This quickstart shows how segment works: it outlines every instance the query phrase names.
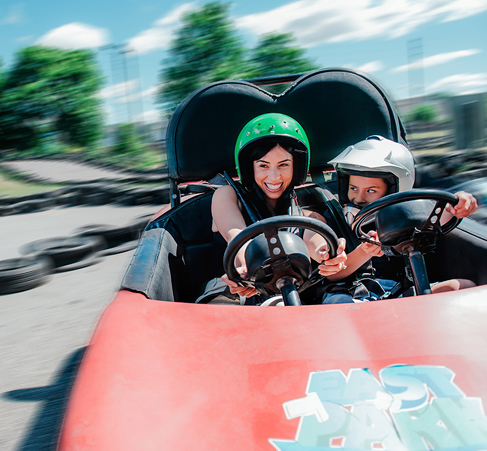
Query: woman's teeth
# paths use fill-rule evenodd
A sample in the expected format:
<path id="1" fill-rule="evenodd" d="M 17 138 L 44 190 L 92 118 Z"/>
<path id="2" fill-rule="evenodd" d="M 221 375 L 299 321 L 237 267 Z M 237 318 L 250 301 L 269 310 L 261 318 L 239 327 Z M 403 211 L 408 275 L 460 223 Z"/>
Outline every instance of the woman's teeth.
<path id="1" fill-rule="evenodd" d="M 277 191 L 281 188 L 282 184 L 283 183 L 277 184 L 271 184 L 265 183 L 266 187 L 271 191 Z"/>

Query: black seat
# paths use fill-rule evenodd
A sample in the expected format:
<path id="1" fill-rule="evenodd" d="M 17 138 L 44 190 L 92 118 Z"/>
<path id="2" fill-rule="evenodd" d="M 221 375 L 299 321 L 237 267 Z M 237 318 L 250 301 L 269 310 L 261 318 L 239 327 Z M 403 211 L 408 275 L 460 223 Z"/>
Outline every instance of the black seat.
<path id="1" fill-rule="evenodd" d="M 391 102 L 383 90 L 375 83 L 366 77 L 350 70 L 336 69 L 321 69 L 301 76 L 281 95 L 272 94 L 251 83 L 240 81 L 226 81 L 213 83 L 196 90 L 176 109 L 169 123 L 166 142 L 170 180 L 174 195 L 173 202 L 178 203 L 177 187 L 184 182 L 208 180 L 225 170 L 232 176 L 236 176 L 234 160 L 234 149 L 236 138 L 244 125 L 253 118 L 263 113 L 274 112 L 286 114 L 296 119 L 304 128 L 309 138 L 311 153 L 310 174 L 318 174 L 330 167 L 326 164 L 349 145 L 374 134 L 380 135 L 398 142 L 405 141 L 405 130 Z"/>

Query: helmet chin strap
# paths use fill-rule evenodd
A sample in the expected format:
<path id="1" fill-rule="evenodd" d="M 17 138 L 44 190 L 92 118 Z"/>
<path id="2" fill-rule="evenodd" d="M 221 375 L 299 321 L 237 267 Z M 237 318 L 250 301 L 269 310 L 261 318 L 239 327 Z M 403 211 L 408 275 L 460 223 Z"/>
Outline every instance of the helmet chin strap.
<path id="1" fill-rule="evenodd" d="M 344 207 L 344 215 L 347 221 L 348 225 L 350 225 L 351 226 L 355 219 L 355 218 L 360 211 L 365 205 L 359 206 L 361 205 L 350 204 L 346 204 Z"/>

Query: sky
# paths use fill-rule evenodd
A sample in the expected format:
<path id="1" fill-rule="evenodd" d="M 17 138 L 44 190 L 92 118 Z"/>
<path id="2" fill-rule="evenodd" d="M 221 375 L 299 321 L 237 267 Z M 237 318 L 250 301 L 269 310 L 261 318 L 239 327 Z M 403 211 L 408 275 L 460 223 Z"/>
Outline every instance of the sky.
<path id="1" fill-rule="evenodd" d="M 230 15 L 238 34 L 249 47 L 255 44 L 259 36 L 268 32 L 293 32 L 296 44 L 307 50 L 305 55 L 320 67 L 345 67 L 362 71 L 384 88 L 395 101 L 419 95 L 446 92 L 453 94 L 467 94 L 487 91 L 487 0 L 313 0 L 279 1 L 238 0 L 230 3 Z M 157 121 L 160 117 L 154 98 L 162 65 L 175 30 L 180 26 L 181 15 L 204 5 L 204 1 L 187 2 L 172 0 L 63 0 L 0 0 L 0 57 L 7 68 L 13 63 L 16 51 L 31 45 L 43 45 L 74 49 L 87 48 L 95 51 L 106 83 L 100 93 L 104 102 L 109 123 L 138 120 Z"/>

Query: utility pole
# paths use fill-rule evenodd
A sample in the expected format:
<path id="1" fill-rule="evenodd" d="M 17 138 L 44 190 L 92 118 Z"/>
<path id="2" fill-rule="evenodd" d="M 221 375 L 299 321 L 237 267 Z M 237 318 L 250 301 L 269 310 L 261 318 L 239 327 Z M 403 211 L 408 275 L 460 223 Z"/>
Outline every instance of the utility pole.
<path id="1" fill-rule="evenodd" d="M 127 58 L 127 50 L 125 44 L 121 44 L 116 46 L 120 49 L 119 53 L 122 57 L 123 69 L 124 73 L 125 87 L 126 100 L 127 112 L 128 119 L 127 120 L 128 124 L 133 122 L 132 117 L 131 102 L 129 96 L 129 89 L 128 85 L 129 77 L 128 79 Z"/>
<path id="2" fill-rule="evenodd" d="M 135 72 L 135 78 L 138 83 L 137 89 L 138 87 L 138 101 L 140 108 L 140 115 L 142 124 L 146 123 L 144 119 L 145 112 L 143 102 L 142 90 L 141 75 L 140 77 L 139 62 L 137 53 L 134 49 L 126 48 L 125 53 L 133 52 L 133 57 Z"/>
<path id="3" fill-rule="evenodd" d="M 123 76 L 125 91 L 126 98 L 127 118 L 128 123 L 132 122 L 132 117 L 131 102 L 129 97 L 128 74 L 127 61 L 126 54 L 128 51 L 125 44 L 110 44 L 99 48 L 102 50 L 112 50 L 111 56 L 112 68 L 112 82 L 116 85 L 115 75 L 117 71 L 116 66 L 116 62 L 115 57 L 117 53 L 121 57 Z"/>
<path id="4" fill-rule="evenodd" d="M 407 41 L 408 51 L 408 69 L 409 91 L 409 95 L 410 99 L 414 97 L 419 97 L 423 98 L 425 94 L 424 89 L 424 78 L 423 55 L 423 45 L 422 38 L 418 38 Z"/>

